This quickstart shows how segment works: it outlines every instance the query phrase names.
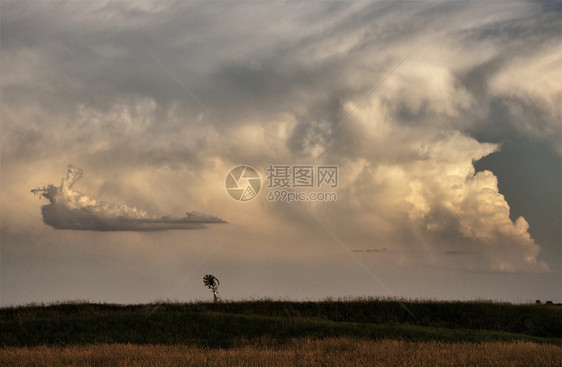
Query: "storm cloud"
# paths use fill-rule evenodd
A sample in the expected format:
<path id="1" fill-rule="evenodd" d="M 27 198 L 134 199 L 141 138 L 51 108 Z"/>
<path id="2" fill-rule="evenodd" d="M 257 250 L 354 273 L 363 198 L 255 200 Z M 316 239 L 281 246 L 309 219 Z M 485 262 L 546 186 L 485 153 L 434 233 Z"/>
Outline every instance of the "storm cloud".
<path id="1" fill-rule="evenodd" d="M 218 217 L 196 212 L 188 212 L 184 218 L 174 218 L 170 216 L 165 216 L 158 218 L 151 217 L 144 211 L 124 205 L 119 205 L 95 200 L 73 189 L 74 184 L 83 176 L 83 171 L 69 164 L 66 177 L 58 187 L 51 184 L 41 188 L 32 189 L 31 192 L 49 200 L 50 204 L 44 205 L 41 210 L 44 223 L 57 229 L 78 230 L 109 231 L 143 231 L 191 229 L 198 229 L 205 228 L 204 223 L 226 223 Z"/>
<path id="2" fill-rule="evenodd" d="M 350 259 L 332 250 L 333 240 L 309 218 L 312 213 L 373 269 L 390 269 L 389 286 L 403 296 L 492 296 L 501 291 L 510 299 L 533 298 L 538 287 L 546 294 L 559 294 L 560 282 L 562 127 L 559 116 L 562 98 L 560 1 L 475 2 L 467 1 L 159 2 L 34 2 L 2 1 L 1 26 L 2 199 L 3 259 L 16 259 L 4 279 L 17 279 L 18 263 L 28 261 L 24 254 L 66 254 L 69 264 L 88 262 L 74 252 L 79 243 L 91 255 L 121 260 L 134 253 L 130 268 L 150 269 L 150 276 L 171 269 L 151 291 L 138 290 L 135 300 L 154 298 L 190 264 L 251 212 L 227 244 L 208 261 L 220 263 L 240 294 L 257 288 L 273 296 L 295 294 L 294 278 L 303 279 L 303 296 L 347 295 L 359 274 L 344 268 Z M 268 203 L 266 186 L 251 203 L 232 201 L 223 187 L 228 170 L 241 164 L 254 166 L 265 180 L 268 164 L 338 165 L 337 202 Z M 223 221 L 217 217 L 191 212 L 184 216 L 186 208 L 212 213 L 229 223 L 202 231 L 158 231 L 154 229 L 189 229 Z M 86 171 L 87 179 L 74 167 L 59 186 L 60 172 L 70 161 Z M 47 204 L 41 209 L 28 190 L 36 186 Z M 167 255 L 157 253 L 155 243 L 168 245 Z M 50 228 L 91 230 L 95 231 L 54 231 Z M 142 243 L 146 252 L 135 252 Z M 105 269 L 96 263 L 97 274 Z"/>

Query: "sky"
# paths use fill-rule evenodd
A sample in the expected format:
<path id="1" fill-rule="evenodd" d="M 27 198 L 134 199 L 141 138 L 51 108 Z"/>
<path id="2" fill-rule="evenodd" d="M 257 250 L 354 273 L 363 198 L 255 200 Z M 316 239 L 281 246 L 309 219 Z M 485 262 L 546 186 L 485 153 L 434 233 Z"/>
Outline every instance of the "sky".
<path id="1" fill-rule="evenodd" d="M 264 298 L 307 300 L 347 297 L 400 297 L 410 299 L 468 300 L 485 299 L 514 302 L 562 301 L 561 196 L 562 9 L 560 1 L 309 1 L 116 2 L 0 1 L 1 120 L 1 237 L 0 306 L 76 300 L 119 303 L 212 300 L 212 294 L 203 286 L 202 277 L 211 273 L 220 280 L 219 296 L 225 300 Z M 318 182 L 323 168 L 331 168 L 338 182 Z M 285 200 L 299 191 L 306 200 Z M 282 172 L 290 173 L 283 187 Z"/>

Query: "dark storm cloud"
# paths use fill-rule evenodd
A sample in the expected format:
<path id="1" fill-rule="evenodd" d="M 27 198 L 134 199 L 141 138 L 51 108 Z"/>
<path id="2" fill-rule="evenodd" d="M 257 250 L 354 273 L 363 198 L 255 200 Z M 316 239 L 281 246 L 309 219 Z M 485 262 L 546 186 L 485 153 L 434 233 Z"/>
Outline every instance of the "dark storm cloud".
<path id="1" fill-rule="evenodd" d="M 35 75 L 34 84 L 6 83 L 4 93 L 15 105 L 39 101 L 54 117 L 75 115 L 79 105 L 87 106 L 85 113 L 109 114 L 117 103 L 133 115 L 139 105 L 155 102 L 149 121 L 138 133 L 140 139 L 157 128 L 162 138 L 194 131 L 195 120 L 203 111 L 149 56 L 153 52 L 231 128 L 242 125 L 251 117 L 262 120 L 283 113 L 294 115 L 297 121 L 287 145 L 294 154 L 307 155 L 310 147 L 327 135 L 343 116 L 339 112 L 344 102 L 360 99 L 402 57 L 433 39 L 443 41 L 445 45 L 463 42 L 469 54 L 484 42 L 493 42 L 497 50 L 488 60 L 465 62 L 466 66 L 447 65 L 475 100 L 491 97 L 482 96 L 492 78 L 519 54 L 520 48 L 537 48 L 555 38 L 557 26 L 552 15 L 537 6 L 538 21 L 528 15 L 533 4 L 520 4 L 513 10 L 499 10 L 493 4 L 480 8 L 457 2 L 429 6 L 423 3 L 399 4 L 358 2 L 347 10 L 339 4 L 292 4 L 275 10 L 260 3 L 251 5 L 255 16 L 246 20 L 246 6 L 174 3 L 137 5 L 117 3 L 86 7 L 64 4 L 53 7 L 45 6 L 36 11 L 17 3 L 8 3 L 3 28 L 4 51 L 8 59 L 27 59 L 28 66 L 39 64 L 45 72 Z M 198 162 L 197 153 L 175 143 L 159 150 L 150 143 L 135 145 L 124 135 L 120 125 L 108 126 L 117 133 L 111 143 L 93 153 L 120 158 L 129 150 L 134 157 L 171 154 L 169 161 L 155 159 L 155 164 L 191 159 L 191 164 Z M 391 115 L 397 116 L 400 123 L 412 121 L 419 125 L 454 117 L 436 113 L 434 107 L 437 102 L 420 94 L 421 108 L 398 98 L 385 103 Z M 260 20 L 272 15 L 272 11 L 286 12 L 285 21 L 265 27 Z M 482 117 L 469 110 L 464 112 L 462 125 L 471 126 Z M 497 11 L 499 20 L 492 24 L 478 21 L 478 15 Z M 208 116 L 202 115 L 205 129 L 223 133 Z M 58 123 L 72 134 L 75 124 L 74 119 L 63 119 Z M 199 139 L 205 151 L 213 149 L 214 143 Z M 341 137 L 333 150 L 350 145 Z M 87 123 L 81 131 L 95 130 L 100 127 Z M 248 33 L 251 25 L 261 29 L 260 34 Z M 513 102 L 525 110 L 530 103 Z M 53 90 L 40 90 L 54 84 L 61 86 Z M 464 15 L 472 15 L 476 20 L 467 23 Z M 290 28 L 299 29 L 299 37 L 295 37 Z M 550 128 L 552 117 L 544 116 Z M 185 117 L 171 120 L 171 115 Z M 480 126 L 485 131 L 491 123 Z M 238 149 L 235 144 L 224 149 Z M 26 54 L 29 47 L 34 53 Z"/>
<path id="2" fill-rule="evenodd" d="M 159 218 L 150 217 L 143 211 L 123 205 L 119 205 L 97 201 L 73 189 L 74 184 L 82 177 L 83 171 L 70 165 L 66 176 L 60 186 L 49 185 L 45 187 L 31 190 L 34 193 L 49 200 L 50 204 L 43 206 L 41 210 L 44 223 L 58 229 L 105 231 L 145 231 L 199 229 L 205 228 L 204 223 L 226 223 L 218 217 L 196 212 L 188 212 L 185 217 L 177 218 L 166 216 Z"/>

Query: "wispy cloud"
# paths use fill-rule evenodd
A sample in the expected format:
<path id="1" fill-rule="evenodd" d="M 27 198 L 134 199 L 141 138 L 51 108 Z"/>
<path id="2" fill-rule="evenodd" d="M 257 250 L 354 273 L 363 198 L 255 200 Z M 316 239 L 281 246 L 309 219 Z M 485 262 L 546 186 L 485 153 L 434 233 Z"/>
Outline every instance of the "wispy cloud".
<path id="1" fill-rule="evenodd" d="M 384 253 L 388 251 L 388 249 L 386 248 L 368 248 L 366 249 L 353 249 L 352 252 L 373 253 Z"/>

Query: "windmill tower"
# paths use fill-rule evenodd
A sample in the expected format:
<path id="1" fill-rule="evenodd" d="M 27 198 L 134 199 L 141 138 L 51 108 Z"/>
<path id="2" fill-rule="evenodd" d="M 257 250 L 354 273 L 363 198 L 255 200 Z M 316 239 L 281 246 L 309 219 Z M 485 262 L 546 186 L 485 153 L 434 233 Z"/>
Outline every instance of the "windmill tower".
<path id="1" fill-rule="evenodd" d="M 220 283 L 218 279 L 212 275 L 208 274 L 204 276 L 203 281 L 205 286 L 212 290 L 213 294 L 213 298 L 215 303 L 218 302 L 218 288 Z"/>

